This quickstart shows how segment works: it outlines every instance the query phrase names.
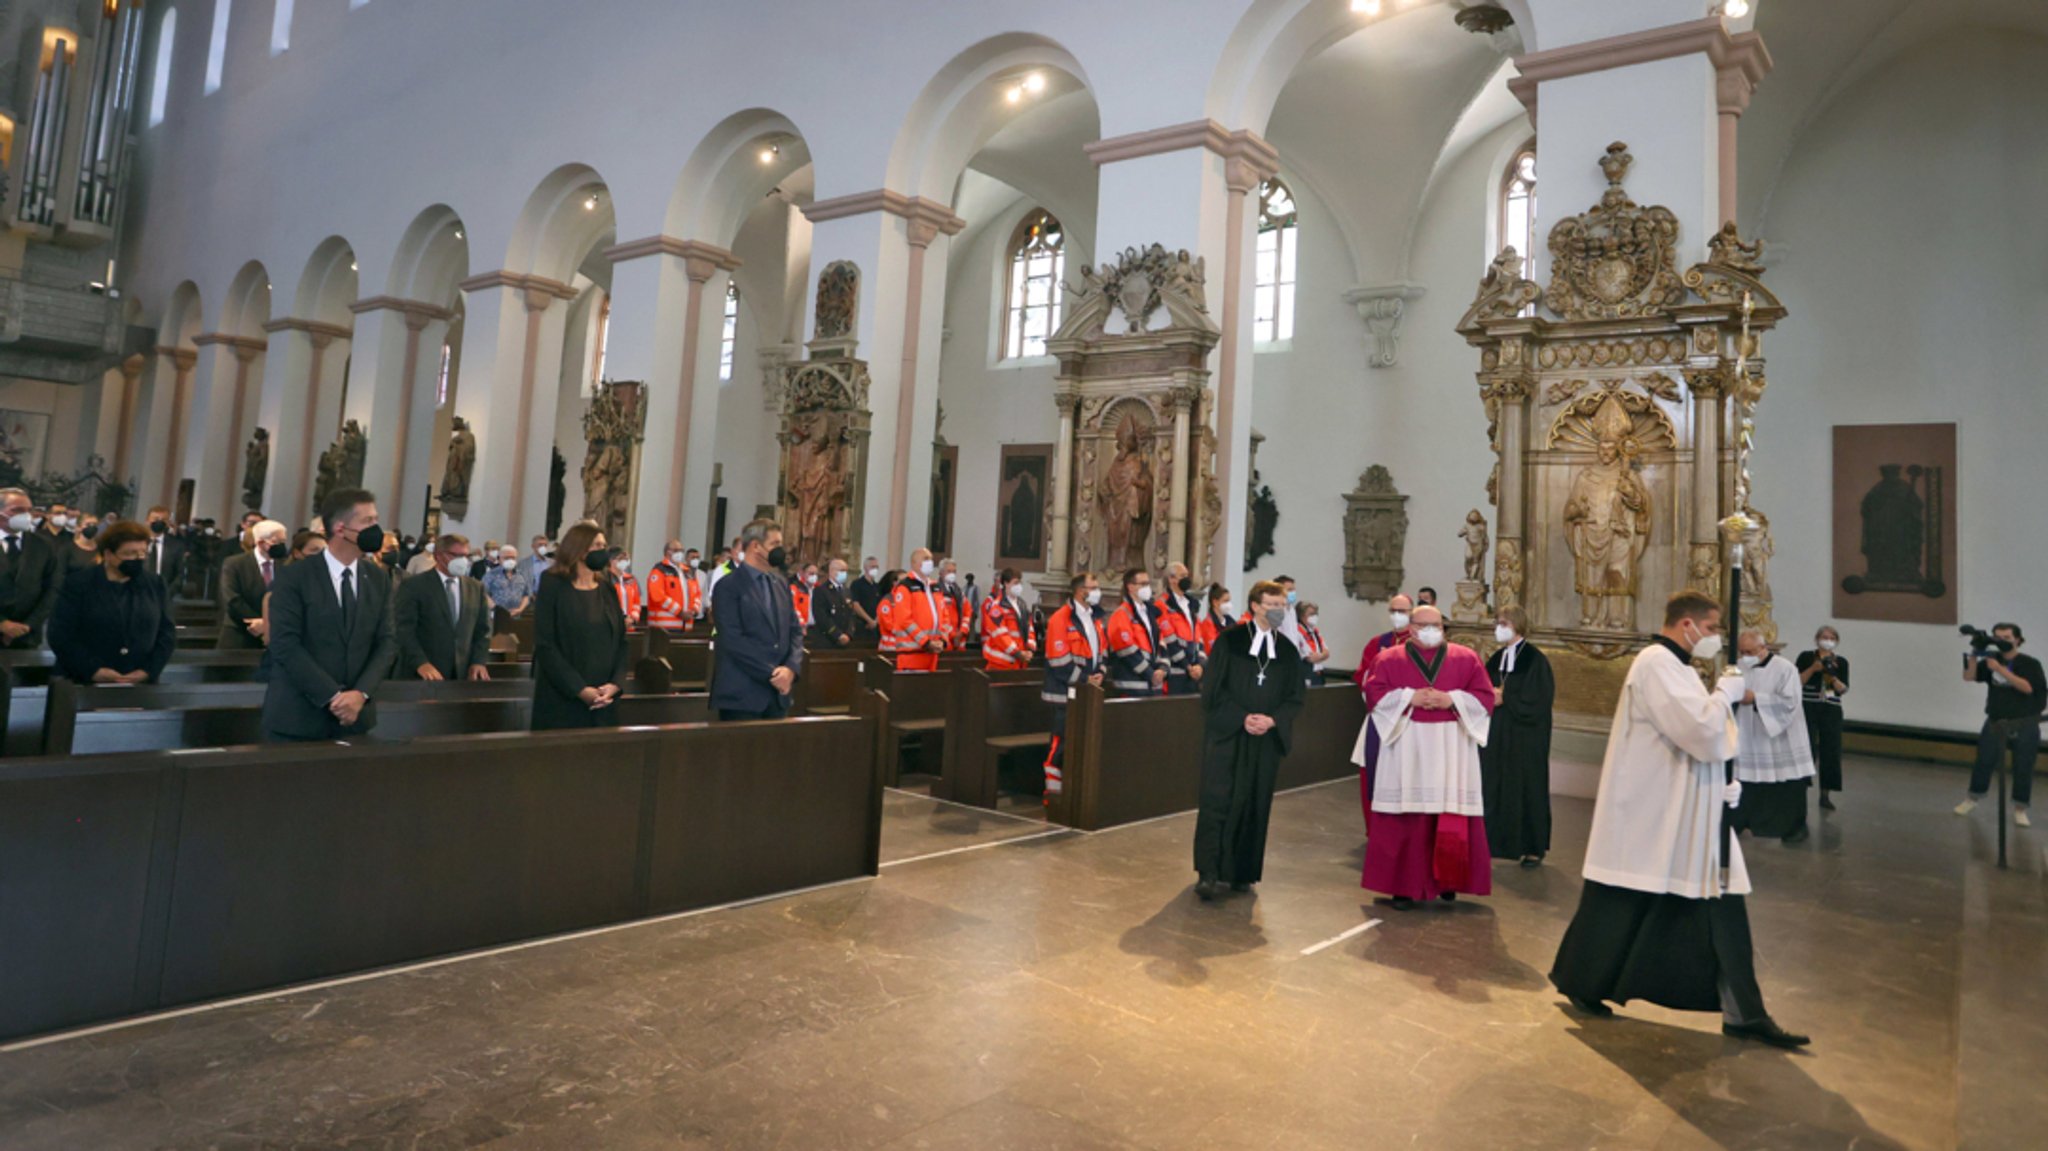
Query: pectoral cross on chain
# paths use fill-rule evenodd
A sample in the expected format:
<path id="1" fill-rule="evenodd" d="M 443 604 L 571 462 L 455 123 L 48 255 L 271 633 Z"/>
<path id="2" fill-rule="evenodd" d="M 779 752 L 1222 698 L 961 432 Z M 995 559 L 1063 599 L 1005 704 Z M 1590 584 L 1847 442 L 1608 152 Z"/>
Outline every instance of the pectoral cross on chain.
<path id="1" fill-rule="evenodd" d="M 1263 686 L 1266 676 L 1264 669 L 1262 668 L 1257 672 L 1256 682 L 1257 686 Z"/>

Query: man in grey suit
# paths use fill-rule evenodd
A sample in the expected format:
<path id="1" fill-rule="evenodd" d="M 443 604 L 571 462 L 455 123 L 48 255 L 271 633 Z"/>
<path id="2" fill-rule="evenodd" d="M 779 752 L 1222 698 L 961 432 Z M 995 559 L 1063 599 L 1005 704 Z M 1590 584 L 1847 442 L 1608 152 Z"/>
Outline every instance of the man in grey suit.
<path id="1" fill-rule="evenodd" d="M 265 519 L 253 526 L 254 550 L 238 553 L 226 562 L 222 570 L 220 597 L 223 606 L 217 648 L 232 650 L 260 649 L 264 644 L 263 600 L 289 552 L 287 527 L 275 521 Z"/>
<path id="2" fill-rule="evenodd" d="M 372 493 L 350 487 L 332 492 L 319 511 L 327 530 L 328 546 L 321 556 L 281 568 L 272 584 L 270 642 L 273 669 L 261 714 L 265 737 L 271 741 L 325 741 L 365 735 L 375 727 L 374 696 L 389 673 L 397 650 L 392 626 L 390 577 L 375 558 L 385 539 Z"/>
<path id="3" fill-rule="evenodd" d="M 431 568 L 402 580 L 394 596 L 394 623 L 400 650 L 398 678 L 433 681 L 490 679 L 486 668 L 492 631 L 491 616 L 481 583 L 469 578 L 471 562 L 467 537 L 450 534 L 432 541 Z"/>
<path id="4" fill-rule="evenodd" d="M 790 589 L 782 572 L 787 562 L 781 526 L 762 518 L 745 525 L 740 538 L 742 562 L 721 580 L 712 608 L 718 646 L 709 699 L 721 721 L 780 719 L 788 713 L 796 679 L 801 675 L 804 654 L 803 630 L 797 619 Z"/>

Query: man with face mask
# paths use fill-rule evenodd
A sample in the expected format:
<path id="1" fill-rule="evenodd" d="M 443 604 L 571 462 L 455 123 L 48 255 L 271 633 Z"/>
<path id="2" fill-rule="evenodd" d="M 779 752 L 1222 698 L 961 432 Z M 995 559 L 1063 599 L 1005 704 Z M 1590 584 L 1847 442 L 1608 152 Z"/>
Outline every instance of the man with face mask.
<path id="1" fill-rule="evenodd" d="M 701 596 L 694 569 L 680 540 L 668 540 L 665 546 L 662 559 L 653 566 L 647 581 L 647 626 L 671 633 L 694 631 Z"/>
<path id="2" fill-rule="evenodd" d="M 622 548 L 616 551 L 611 559 L 613 588 L 619 600 L 623 619 L 629 627 L 640 627 L 643 622 L 643 603 L 640 583 L 632 573 L 632 561 L 629 553 Z"/>
<path id="3" fill-rule="evenodd" d="M 1250 623 L 1220 633 L 1201 684 L 1204 722 L 1200 796 L 1194 844 L 1197 895 L 1205 901 L 1216 898 L 1223 884 L 1240 893 L 1261 879 L 1267 830 L 1278 767 L 1291 745 L 1292 723 L 1306 702 L 1304 667 L 1299 650 L 1277 631 L 1285 615 L 1285 591 L 1275 582 L 1260 582 L 1249 591 Z"/>
<path id="4" fill-rule="evenodd" d="M 1160 654 L 1160 644 L 1151 607 L 1153 596 L 1149 573 L 1135 568 L 1123 574 L 1123 602 L 1109 618 L 1106 629 L 1109 652 L 1108 679 L 1116 694 L 1141 697 L 1163 694 L 1169 668 Z"/>
<path id="5" fill-rule="evenodd" d="M 1661 633 L 1635 658 L 1625 679 L 1609 738 L 1585 858 L 1582 898 L 1548 977 L 1579 1011 L 1594 1018 L 1612 1015 L 1607 1003 L 1643 999 L 1675 1010 L 1722 1011 L 1724 1034 L 1784 1047 L 1804 1046 L 1809 1038 L 1780 1029 L 1766 1010 L 1757 980 L 1745 897 L 1751 887 L 1738 840 L 1720 834 L 1724 808 L 1739 806 L 1742 785 L 1727 781 L 1724 763 L 1738 751 L 1735 709 L 1747 693 L 1740 676 L 1727 676 L 1710 692 L 1695 673 L 1692 661 L 1710 662 L 1721 652 L 1721 606 L 1711 597 L 1688 590 L 1670 598 Z"/>
<path id="6" fill-rule="evenodd" d="M 839 649 L 850 646 L 856 626 L 848 601 L 849 573 L 845 561 L 834 558 L 827 564 L 823 577 L 810 591 L 812 623 L 809 632 L 810 641 Z"/>
<path id="7" fill-rule="evenodd" d="M 936 564 L 929 548 L 919 548 L 910 555 L 910 565 L 890 593 L 889 624 L 881 636 L 880 651 L 894 656 L 897 671 L 936 671 L 940 653 L 951 647 L 959 623 L 951 598 L 938 589 Z"/>
<path id="8" fill-rule="evenodd" d="M 394 622 L 400 648 L 397 674 L 401 679 L 487 681 L 492 625 L 488 599 L 472 572 L 469 540 L 451 533 L 430 541 L 433 563 L 429 570 L 403 579 L 394 594 Z"/>
<path id="9" fill-rule="evenodd" d="M 782 571 L 788 564 L 780 525 L 764 519 L 747 523 L 739 537 L 744 561 L 721 581 L 711 609 L 718 642 L 709 699 L 721 721 L 779 719 L 788 714 L 795 683 L 802 670 L 804 651 L 802 634 Z"/>
<path id="10" fill-rule="evenodd" d="M 939 575 L 938 591 L 948 602 L 954 623 L 954 627 L 948 641 L 948 650 L 964 650 L 969 636 L 972 619 L 964 588 L 961 583 L 957 562 L 951 559 L 945 559 L 939 562 Z"/>
<path id="11" fill-rule="evenodd" d="M 150 551 L 145 560 L 146 570 L 164 580 L 174 597 L 181 592 L 187 552 L 187 541 L 172 529 L 168 507 L 157 506 L 148 509 L 146 526 L 151 533 Z"/>
<path id="12" fill-rule="evenodd" d="M 344 488 L 330 493 L 320 510 L 329 542 L 321 558 L 279 568 L 271 586 L 270 641 L 272 667 L 261 718 L 267 741 L 327 741 L 363 736 L 375 727 L 374 699 L 398 655 L 390 607 L 390 575 L 376 560 L 385 540 L 373 494 L 361 489 Z"/>
<path id="13" fill-rule="evenodd" d="M 1367 677 L 1378 656 L 1388 650 L 1405 646 L 1413 637 L 1411 621 L 1414 604 L 1410 596 L 1396 593 L 1389 602 L 1391 630 L 1375 636 L 1366 643 L 1353 679 L 1361 693 L 1365 694 Z M 1369 836 L 1372 823 L 1373 776 L 1378 759 L 1380 744 L 1378 733 L 1369 722 L 1365 726 L 1365 745 L 1360 775 L 1362 808 Z"/>
<path id="14" fill-rule="evenodd" d="M 983 652 L 986 671 L 1014 670 L 1027 666 L 1037 649 L 1037 633 L 1021 599 L 1021 575 L 1015 568 L 1004 568 L 999 575 L 1000 587 L 986 599 L 982 616 Z"/>
<path id="15" fill-rule="evenodd" d="M 1369 673 L 1366 686 L 1367 724 L 1378 733 L 1382 750 L 1374 775 L 1371 828 L 1361 886 L 1387 894 L 1396 910 L 1407 910 L 1440 897 L 1449 901 L 1459 893 L 1490 894 L 1490 853 L 1486 838 L 1479 750 L 1487 741 L 1496 698 L 1483 663 L 1472 649 L 1446 641 L 1441 614 L 1433 606 L 1416 607 L 1412 640 L 1377 657 Z M 1354 751 L 1354 763 L 1363 761 L 1365 734 L 1362 730 Z"/>
<path id="16" fill-rule="evenodd" d="M 1808 839 L 1807 795 L 1816 772 L 1806 727 L 1799 674 L 1791 662 L 1772 653 L 1760 632 L 1746 629 L 1738 638 L 1739 664 L 1744 693 L 1737 710 L 1738 738 L 1735 773 L 1742 786 L 1742 804 L 1730 814 L 1731 825 L 1761 837 L 1779 838 L 1789 846 Z"/>
<path id="17" fill-rule="evenodd" d="M 860 574 L 852 581 L 849 596 L 849 605 L 859 623 L 860 638 L 871 642 L 879 639 L 879 608 L 885 594 L 881 586 L 882 570 L 876 557 L 870 556 L 864 558 Z"/>
<path id="18" fill-rule="evenodd" d="M 289 530 L 277 521 L 261 520 L 250 528 L 254 546 L 251 550 L 238 552 L 223 565 L 220 587 L 222 610 L 217 648 L 224 650 L 254 650 L 266 646 L 267 626 L 263 618 L 263 601 L 289 555 Z"/>
<path id="19" fill-rule="evenodd" d="M 1207 648 L 1200 640 L 1200 607 L 1191 595 L 1192 583 L 1189 570 L 1183 563 L 1169 564 L 1163 575 L 1164 593 L 1156 596 L 1152 606 L 1156 630 L 1162 644 L 1162 657 L 1167 666 L 1167 693 L 1173 695 L 1193 694 L 1198 690 Z"/>
<path id="20" fill-rule="evenodd" d="M 63 563 L 49 535 L 37 530 L 31 513 L 32 499 L 20 488 L 0 489 L 0 649 L 34 649 L 42 645 L 44 628 L 56 606 L 64 574 Z"/>
<path id="21" fill-rule="evenodd" d="M 1097 613 L 1101 597 L 1100 583 L 1092 573 L 1083 572 L 1071 578 L 1069 601 L 1048 620 L 1046 631 L 1046 675 L 1041 697 L 1052 707 L 1051 742 L 1045 766 L 1045 793 L 1048 801 L 1063 790 L 1063 748 L 1069 694 L 1082 683 L 1103 684 L 1106 643 Z"/>

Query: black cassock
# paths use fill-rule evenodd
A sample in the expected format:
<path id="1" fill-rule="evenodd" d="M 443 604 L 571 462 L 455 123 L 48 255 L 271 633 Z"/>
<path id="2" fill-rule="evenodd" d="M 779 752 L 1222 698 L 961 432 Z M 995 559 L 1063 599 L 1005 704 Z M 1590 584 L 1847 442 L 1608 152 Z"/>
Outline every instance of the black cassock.
<path id="1" fill-rule="evenodd" d="M 1482 795 L 1487 835 L 1493 857 L 1506 859 L 1546 855 L 1550 846 L 1551 824 L 1549 768 L 1555 683 L 1550 664 L 1541 651 L 1525 640 L 1516 651 L 1514 669 L 1503 677 L 1505 649 L 1493 654 L 1486 667 L 1493 682 L 1503 687 L 1503 695 L 1491 721 L 1488 741 L 1481 751 Z"/>
<path id="2" fill-rule="evenodd" d="M 1197 875 L 1232 884 L 1257 883 L 1261 878 L 1268 823 L 1278 767 L 1290 747 L 1292 724 L 1305 702 L 1304 666 L 1298 649 L 1287 637 L 1274 633 L 1268 647 L 1272 655 L 1251 656 L 1254 626 L 1242 623 L 1221 633 L 1212 650 L 1201 681 L 1205 729 L 1200 798 L 1194 848 Z M 1247 716 L 1264 713 L 1276 721 L 1267 734 L 1253 737 L 1243 729 Z"/>

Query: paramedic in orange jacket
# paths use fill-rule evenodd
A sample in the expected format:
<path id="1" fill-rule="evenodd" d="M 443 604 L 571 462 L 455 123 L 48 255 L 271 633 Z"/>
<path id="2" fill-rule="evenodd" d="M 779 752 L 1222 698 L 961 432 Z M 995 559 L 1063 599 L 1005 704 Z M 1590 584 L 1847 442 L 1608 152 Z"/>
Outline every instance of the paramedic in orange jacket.
<path id="1" fill-rule="evenodd" d="M 1103 664 L 1106 653 L 1104 626 L 1096 611 L 1102 594 L 1095 575 L 1084 572 L 1071 578 L 1069 601 L 1048 620 L 1046 631 L 1046 674 L 1042 697 L 1052 708 L 1051 732 L 1053 738 L 1045 765 L 1045 793 L 1048 798 L 1063 791 L 1063 751 L 1069 692 L 1084 682 L 1100 685 L 1104 679 Z"/>
<path id="2" fill-rule="evenodd" d="M 996 593 L 987 597 L 982 613 L 983 627 L 982 647 L 986 670 L 1012 670 L 1026 667 L 1037 650 L 1037 635 L 1019 597 L 1021 577 L 1015 568 L 1004 568 L 999 575 L 1000 585 Z"/>
<path id="3" fill-rule="evenodd" d="M 701 592 L 693 566 L 687 565 L 685 549 L 679 540 L 668 540 L 665 546 L 664 558 L 653 567 L 646 582 L 648 627 L 671 631 L 691 631 L 701 611 Z"/>
<path id="4" fill-rule="evenodd" d="M 1153 595 L 1149 573 L 1134 567 L 1125 573 L 1123 580 L 1123 602 L 1109 618 L 1105 631 L 1109 655 L 1107 679 L 1119 696 L 1148 696 L 1164 694 L 1168 672 L 1151 610 Z"/>
<path id="5" fill-rule="evenodd" d="M 1164 594 L 1155 597 L 1152 608 L 1156 631 L 1161 645 L 1161 654 L 1168 671 L 1166 690 L 1169 695 L 1198 694 L 1207 647 L 1198 641 L 1198 629 L 1201 617 L 1201 605 L 1191 594 L 1192 582 L 1189 570 L 1184 564 L 1173 563 L 1165 570 Z"/>
<path id="6" fill-rule="evenodd" d="M 890 620 L 881 637 L 880 651 L 894 655 L 898 671 L 931 671 L 937 669 L 939 656 L 951 644 L 957 625 L 949 599 L 935 587 L 936 570 L 930 549 L 919 548 L 910 556 L 910 569 L 901 576 L 890 596 Z"/>

